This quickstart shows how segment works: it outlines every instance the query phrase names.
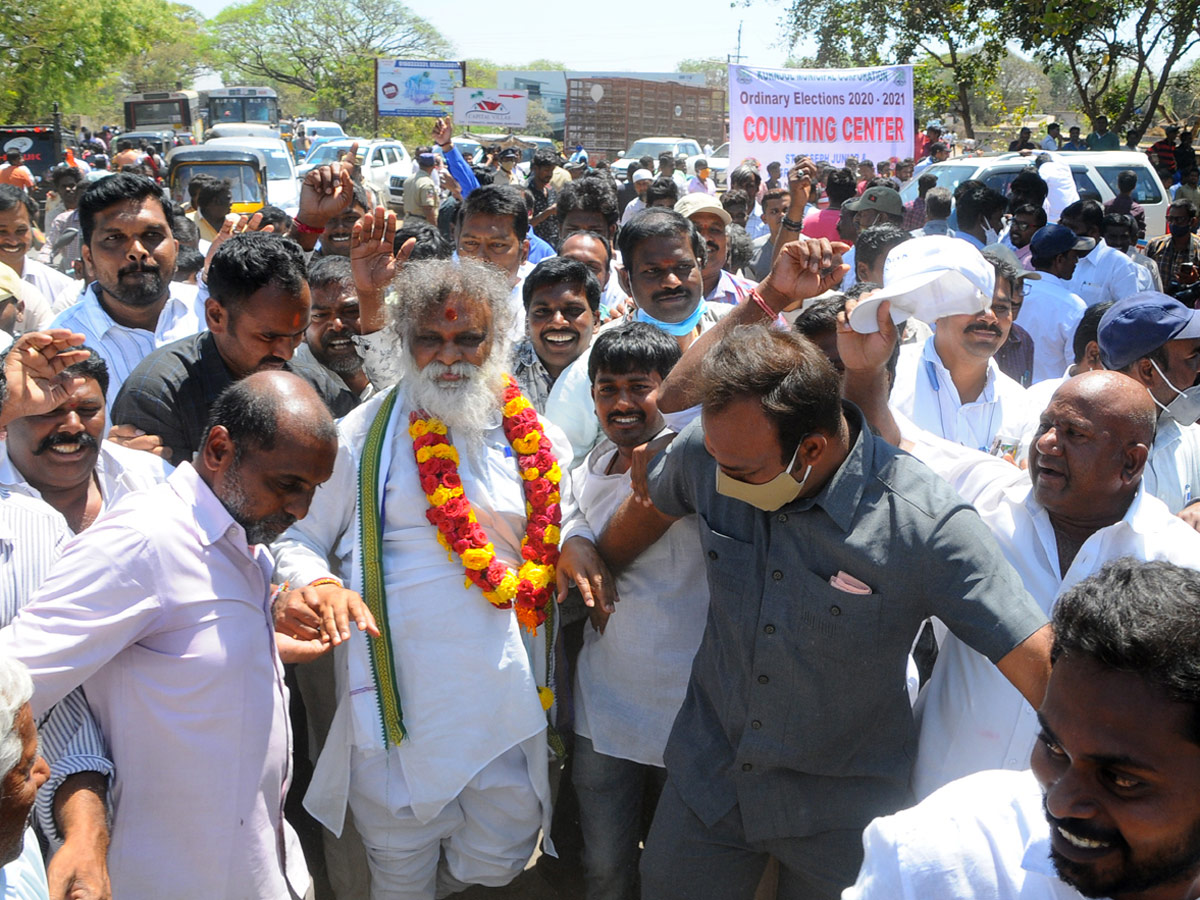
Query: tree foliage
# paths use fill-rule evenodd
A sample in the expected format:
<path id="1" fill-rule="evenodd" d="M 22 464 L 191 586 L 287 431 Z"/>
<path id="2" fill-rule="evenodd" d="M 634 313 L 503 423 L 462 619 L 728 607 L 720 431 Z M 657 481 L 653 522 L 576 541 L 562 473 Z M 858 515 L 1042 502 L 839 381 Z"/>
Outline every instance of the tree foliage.
<path id="1" fill-rule="evenodd" d="M 1200 9 L 1200 0 L 1061 0 L 1048 7 L 1030 0 L 1008 0 L 1003 19 L 1005 30 L 1041 59 L 1047 68 L 1056 61 L 1066 64 L 1081 112 L 1090 117 L 1107 113 L 1116 131 L 1128 124 L 1144 131 L 1158 115 L 1159 105 L 1173 68 L 1200 40 L 1196 27 Z"/>
<path id="2" fill-rule="evenodd" d="M 967 136 L 973 136 L 972 95 L 989 88 L 998 62 L 1006 53 L 993 0 L 897 0 L 883 4 L 868 0 L 796 0 L 785 16 L 785 25 L 794 45 L 805 38 L 816 41 L 816 53 L 804 62 L 821 67 L 866 66 L 884 64 L 925 64 L 927 77 L 939 68 L 945 71 L 953 88 L 951 109 L 962 118 Z"/>
<path id="3" fill-rule="evenodd" d="M 8 4 L 0 10 L 0 121 L 48 121 L 56 100 L 67 111 L 91 104 L 95 90 L 132 57 L 170 37 L 178 22 L 174 5 L 162 0 L 97 0 L 67 8 L 47 0 L 31 0 L 17 4 Z"/>
<path id="4" fill-rule="evenodd" d="M 384 0 L 351 0 L 333 5 L 323 0 L 252 0 L 224 10 L 212 21 L 212 48 L 220 54 L 222 72 L 229 84 L 248 80 L 294 86 L 310 95 L 321 112 L 346 109 L 348 127 L 363 129 L 372 123 L 374 116 L 374 69 L 376 57 L 445 58 L 451 54 L 451 46 L 433 26 L 401 4 Z"/>

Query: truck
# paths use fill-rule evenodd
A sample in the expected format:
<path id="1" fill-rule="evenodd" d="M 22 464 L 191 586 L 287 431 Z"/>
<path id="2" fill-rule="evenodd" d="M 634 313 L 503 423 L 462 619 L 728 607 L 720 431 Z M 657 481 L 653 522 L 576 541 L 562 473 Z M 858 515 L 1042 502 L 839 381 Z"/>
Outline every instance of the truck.
<path id="1" fill-rule="evenodd" d="M 43 181 L 48 171 L 63 160 L 63 149 L 75 145 L 75 134 L 63 125 L 55 104 L 54 122 L 47 124 L 11 125 L 0 126 L 0 151 L 6 153 L 11 149 L 18 149 L 22 154 L 24 164 L 39 182 L 30 195 L 38 204 L 40 211 L 44 211 L 46 193 L 50 186 Z"/>
<path id="2" fill-rule="evenodd" d="M 587 149 L 590 161 L 618 159 L 636 141 L 651 135 L 678 135 L 694 140 L 701 146 L 708 142 L 715 146 L 724 143 L 726 127 L 726 92 L 722 89 L 630 78 L 608 77 L 567 78 L 567 93 L 563 146 L 569 149 L 581 144 Z"/>

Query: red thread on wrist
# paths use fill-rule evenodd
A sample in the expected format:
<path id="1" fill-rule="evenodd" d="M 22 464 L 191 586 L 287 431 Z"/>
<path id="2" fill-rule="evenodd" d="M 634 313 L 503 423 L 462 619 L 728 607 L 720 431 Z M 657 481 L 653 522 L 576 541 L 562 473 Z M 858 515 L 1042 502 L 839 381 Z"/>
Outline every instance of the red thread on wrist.
<path id="1" fill-rule="evenodd" d="M 299 220 L 298 218 L 294 218 L 293 223 L 297 230 L 298 231 L 303 234 L 312 234 L 319 235 L 324 233 L 326 229 L 323 227 L 317 228 L 307 225 Z"/>
<path id="2" fill-rule="evenodd" d="M 778 313 L 771 309 L 759 293 L 756 288 L 752 288 L 749 292 L 749 296 L 767 316 L 769 319 L 773 320 L 777 317 Z"/>

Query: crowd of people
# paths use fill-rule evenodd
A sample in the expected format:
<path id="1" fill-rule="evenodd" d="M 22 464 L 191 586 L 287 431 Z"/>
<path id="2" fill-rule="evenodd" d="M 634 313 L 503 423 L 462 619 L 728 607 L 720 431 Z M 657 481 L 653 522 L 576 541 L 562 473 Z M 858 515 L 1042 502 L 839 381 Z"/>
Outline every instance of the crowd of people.
<path id="1" fill-rule="evenodd" d="M 660 900 L 946 898 L 1186 900 L 1200 896 L 1200 741 L 1194 728 L 1200 701 L 1200 312 L 1190 307 L 1198 208 L 1187 192 L 1170 201 L 1167 235 L 1146 234 L 1133 172 L 1107 206 L 1077 194 L 1057 150 L 1039 147 L 1003 194 L 976 180 L 945 189 L 925 169 L 945 151 L 932 122 L 914 159 L 839 167 L 738 164 L 719 193 L 704 159 L 690 178 L 672 155 L 638 160 L 621 183 L 579 147 L 569 160 L 539 150 L 525 179 L 503 148 L 471 166 L 439 119 L 396 212 L 372 201 L 351 154 L 305 175 L 297 211 L 230 215 L 227 184 L 196 177 L 188 206 L 172 203 L 141 159 L 93 179 L 71 158 L 49 176 L 63 205 L 36 249 L 38 209 L 15 174 L 0 168 L 0 546 L 0 882 L 9 897 L 433 899 L 458 894 Z"/>

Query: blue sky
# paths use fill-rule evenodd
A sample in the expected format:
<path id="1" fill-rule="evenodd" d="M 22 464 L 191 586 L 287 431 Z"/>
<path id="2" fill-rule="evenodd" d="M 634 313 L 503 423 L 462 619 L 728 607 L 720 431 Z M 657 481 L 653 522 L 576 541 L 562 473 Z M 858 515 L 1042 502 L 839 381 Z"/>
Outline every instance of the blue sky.
<path id="1" fill-rule="evenodd" d="M 648 71 L 673 71 L 679 61 L 686 58 L 723 57 L 736 51 L 738 24 L 743 22 L 742 51 L 744 63 L 767 67 L 782 66 L 788 51 L 778 44 L 779 21 L 785 8 L 781 0 L 755 0 L 752 7 L 730 5 L 729 0 L 703 0 L 671 4 L 649 4 L 621 0 L 607 3 L 569 4 L 496 3 L 492 0 L 454 0 L 442 3 L 414 0 L 408 6 L 431 22 L 456 46 L 458 56 L 487 58 L 512 68 L 536 58 L 558 59 L 573 69 Z M 192 5 L 208 17 L 233 4 L 219 0 L 192 0 Z M 544 11 L 531 13 L 536 22 L 529 22 L 525 10 Z"/>

